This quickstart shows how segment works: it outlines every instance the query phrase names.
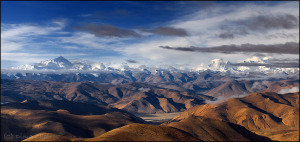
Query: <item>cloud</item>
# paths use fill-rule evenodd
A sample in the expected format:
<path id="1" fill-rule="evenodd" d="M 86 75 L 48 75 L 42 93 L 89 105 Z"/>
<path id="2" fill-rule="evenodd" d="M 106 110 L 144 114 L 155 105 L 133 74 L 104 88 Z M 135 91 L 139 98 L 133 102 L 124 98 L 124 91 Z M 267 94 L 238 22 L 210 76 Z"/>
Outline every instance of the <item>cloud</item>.
<path id="1" fill-rule="evenodd" d="M 299 92 L 299 87 L 291 87 L 293 88 L 282 89 L 278 92 L 276 93 L 281 94 L 292 93 Z"/>
<path id="2" fill-rule="evenodd" d="M 248 95 L 246 94 L 248 93 L 244 93 L 242 94 L 232 95 L 228 97 L 220 96 L 216 98 L 214 99 L 216 100 L 210 101 L 211 100 L 206 100 L 205 103 L 208 104 L 216 105 L 226 101 L 233 98 L 242 98 Z"/>
<path id="3" fill-rule="evenodd" d="M 29 45 L 33 46 L 31 41 L 32 41 L 43 36 L 47 36 L 47 35 L 55 33 L 58 34 L 57 32 L 62 29 L 65 25 L 62 20 L 56 20 L 52 22 L 51 21 L 52 26 L 46 26 L 27 24 L 1 24 L 1 53 L 17 51 L 20 52 L 20 50 L 24 49 L 24 47 Z"/>
<path id="4" fill-rule="evenodd" d="M 299 68 L 299 62 L 293 62 L 291 63 L 266 63 L 268 64 L 264 63 L 232 63 L 229 65 L 236 66 L 263 66 L 273 68 L 271 67 L 280 68 Z"/>
<path id="5" fill-rule="evenodd" d="M 74 27 L 75 30 L 84 31 L 88 32 L 95 35 L 95 36 L 102 37 L 117 37 L 121 38 L 128 37 L 138 37 L 142 36 L 133 30 L 124 29 L 116 27 L 112 25 L 106 24 L 101 25 L 91 24 L 87 24 L 83 26 L 78 26 Z"/>
<path id="6" fill-rule="evenodd" d="M 220 34 L 219 33 L 218 37 L 224 39 L 230 39 L 234 38 L 234 34 L 229 32 L 224 32 Z"/>
<path id="7" fill-rule="evenodd" d="M 129 59 L 125 61 L 129 62 L 127 63 L 138 63 L 138 61 Z"/>
<path id="8" fill-rule="evenodd" d="M 299 18 L 294 15 L 290 14 L 281 14 L 279 15 L 260 15 L 244 20 L 239 21 L 235 22 L 239 25 L 242 25 L 246 27 L 250 30 L 264 32 L 265 30 L 274 29 L 295 29 L 299 27 Z"/>
<path id="9" fill-rule="evenodd" d="M 184 29 L 171 27 L 156 27 L 156 28 L 149 30 L 143 30 L 143 31 L 156 34 L 168 36 L 188 36 L 188 34 Z"/>
<path id="10" fill-rule="evenodd" d="M 290 14 L 281 14 L 273 15 L 275 14 L 271 14 L 269 15 L 259 15 L 250 17 L 240 20 L 225 20 L 221 23 L 220 28 L 222 32 L 219 34 L 219 38 L 223 38 L 224 39 L 229 38 L 233 38 L 235 34 L 236 35 L 245 35 L 249 34 L 253 32 L 257 32 L 261 33 L 265 32 L 269 30 L 274 30 L 287 29 L 285 30 L 294 29 L 298 29 L 299 27 L 299 19 L 297 16 Z"/>
<path id="11" fill-rule="evenodd" d="M 258 81 L 256 82 L 254 82 L 251 88 L 252 91 L 255 92 L 260 91 L 269 87 L 268 86 L 269 81 L 261 81 L 263 82 Z"/>
<path id="12" fill-rule="evenodd" d="M 183 51 L 198 52 L 217 53 L 231 54 L 242 53 L 251 53 L 255 52 L 262 53 L 268 53 L 287 54 L 299 54 L 299 43 L 293 42 L 288 42 L 284 44 L 280 44 L 266 45 L 262 44 L 256 45 L 252 44 L 232 45 L 225 45 L 213 47 L 205 47 L 207 48 L 201 47 L 193 47 L 195 46 L 187 47 L 174 47 L 164 46 L 160 46 L 160 48 L 174 50 Z"/>

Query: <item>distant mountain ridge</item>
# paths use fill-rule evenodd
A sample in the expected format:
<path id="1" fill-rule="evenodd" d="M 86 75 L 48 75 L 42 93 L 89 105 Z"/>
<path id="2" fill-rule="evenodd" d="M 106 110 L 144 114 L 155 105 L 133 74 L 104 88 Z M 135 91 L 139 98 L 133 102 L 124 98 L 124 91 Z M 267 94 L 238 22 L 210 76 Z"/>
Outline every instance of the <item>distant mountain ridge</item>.
<path id="1" fill-rule="evenodd" d="M 24 100 L 62 100 L 67 101 L 100 104 L 106 105 L 128 111 L 134 113 L 155 113 L 174 112 L 183 111 L 195 105 L 204 103 L 206 99 L 212 101 L 213 97 L 208 96 L 185 91 L 181 91 L 162 88 L 142 83 L 131 82 L 120 85 L 103 84 L 99 84 L 88 82 L 71 82 L 71 83 L 47 81 L 11 80 L 1 79 L 1 102 L 21 102 Z"/>
<path id="2" fill-rule="evenodd" d="M 28 64 L 12 68 L 12 69 L 25 70 L 62 70 L 85 71 L 100 71 L 98 70 L 107 71 L 144 71 L 146 70 L 152 73 L 156 73 L 156 71 L 161 70 L 172 71 L 170 72 L 177 71 L 181 72 L 183 71 L 188 71 L 175 68 L 170 66 L 170 67 L 165 69 L 154 67 L 150 68 L 143 65 L 138 67 L 130 67 L 127 65 L 122 65 L 119 67 L 107 67 L 102 64 L 104 63 L 97 63 L 89 61 L 88 62 L 80 61 L 76 60 L 72 62 L 61 56 L 54 59 L 45 60 L 38 63 L 33 64 L 35 65 L 28 65 Z M 276 65 L 274 61 L 273 61 L 271 57 L 265 57 L 261 58 L 254 55 L 253 57 L 242 60 L 236 63 L 232 63 L 226 60 L 222 59 L 215 59 L 211 60 L 211 63 L 207 66 L 202 65 L 191 70 L 194 71 L 201 71 L 210 70 L 215 71 L 235 73 L 252 72 L 254 71 L 259 72 L 299 72 L 299 66 L 294 64 L 291 66 L 286 66 L 281 63 L 280 66 Z"/>
<path id="3" fill-rule="evenodd" d="M 13 67 L 13 69 L 26 70 L 100 70 L 105 68 L 105 66 L 101 63 L 89 63 L 74 61 L 72 62 L 68 60 L 62 56 L 59 56 L 58 58 L 41 61 L 40 63 L 36 63 L 32 65 L 28 65 L 28 64 L 16 67 Z"/>

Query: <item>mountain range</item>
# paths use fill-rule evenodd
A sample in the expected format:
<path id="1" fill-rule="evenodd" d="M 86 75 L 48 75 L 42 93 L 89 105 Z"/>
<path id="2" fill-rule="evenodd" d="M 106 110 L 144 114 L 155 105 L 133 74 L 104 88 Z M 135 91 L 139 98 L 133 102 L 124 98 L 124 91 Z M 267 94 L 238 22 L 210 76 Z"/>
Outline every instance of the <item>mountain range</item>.
<path id="1" fill-rule="evenodd" d="M 68 60 L 61 56 L 57 58 L 40 62 L 33 65 L 27 65 L 9 70 L 1 70 L 1 140 L 26 141 L 147 141 L 273 141 L 299 141 L 299 73 L 299 69 L 290 64 L 286 65 L 277 64 L 275 60 L 267 57 L 263 58 L 254 57 L 237 63 L 233 63 L 220 59 L 214 59 L 211 64 L 206 67 L 188 71 L 174 68 L 163 69 L 141 66 L 137 68 L 126 66 L 119 68 L 106 67 L 101 63 L 96 63 L 88 61 Z M 148 116 L 157 116 L 155 121 L 146 121 L 136 116 Z M 168 113 L 181 114 L 171 119 L 163 119 L 163 115 L 175 116 Z"/>
<path id="2" fill-rule="evenodd" d="M 192 69 L 194 71 L 203 71 L 208 70 L 224 72 L 228 72 L 238 74 L 242 74 L 245 72 L 262 72 L 275 73 L 281 72 L 292 73 L 299 72 L 299 62 L 295 61 L 286 61 L 276 60 L 270 57 L 263 57 L 253 56 L 253 57 L 245 59 L 235 63 L 232 63 L 223 59 L 213 59 L 209 65 L 205 66 L 201 65 Z M 183 70 L 172 67 L 171 66 L 167 68 L 147 67 L 144 65 L 137 67 L 130 67 L 125 64 L 118 67 L 106 66 L 102 63 L 98 62 L 98 63 L 90 61 L 84 60 L 73 60 L 72 62 L 61 56 L 59 56 L 58 58 L 41 61 L 40 63 L 36 63 L 32 65 L 22 65 L 17 67 L 13 67 L 12 69 L 23 70 L 60 70 L 83 71 L 118 71 L 116 72 L 123 71 L 147 71 L 153 73 L 159 70 L 176 71 L 190 71 L 188 70 Z"/>
<path id="3" fill-rule="evenodd" d="M 107 105 L 134 113 L 155 113 L 174 112 L 183 111 L 195 105 L 204 103 L 207 100 L 213 100 L 213 97 L 208 96 L 191 92 L 168 89 L 142 83 L 126 83 L 121 85 L 99 84 L 88 82 L 71 82 L 71 83 L 47 81 L 13 80 L 1 79 L 1 102 L 21 102 L 24 100 L 59 100 L 79 102 L 99 104 Z"/>
<path id="4" fill-rule="evenodd" d="M 18 80 L 8 79 L 1 79 L 1 103 L 16 102 L 21 102 L 25 100 L 59 100 L 89 103 L 108 105 L 109 106 L 128 111 L 132 113 L 165 113 L 183 111 L 196 105 L 225 100 L 231 98 L 243 97 L 247 94 L 257 92 L 264 92 L 268 91 L 277 93 L 286 90 L 282 93 L 299 92 L 299 80 L 284 80 L 262 81 L 236 80 L 231 80 L 223 82 L 209 82 L 207 87 L 203 93 L 199 93 L 199 88 L 190 88 L 190 86 L 185 86 L 181 87 L 173 85 L 173 87 L 161 85 L 160 86 L 137 82 L 133 82 L 116 85 L 110 84 L 102 84 L 91 82 L 68 82 L 46 81 Z M 296 90 L 291 88 L 297 88 Z"/>

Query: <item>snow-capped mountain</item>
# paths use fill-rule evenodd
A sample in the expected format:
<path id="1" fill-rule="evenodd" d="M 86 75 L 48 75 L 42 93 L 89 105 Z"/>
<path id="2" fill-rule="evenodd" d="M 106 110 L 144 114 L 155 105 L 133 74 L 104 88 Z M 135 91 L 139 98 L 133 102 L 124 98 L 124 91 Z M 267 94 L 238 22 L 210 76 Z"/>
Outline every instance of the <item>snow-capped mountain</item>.
<path id="1" fill-rule="evenodd" d="M 276 73 L 284 72 L 285 73 L 294 73 L 294 74 L 299 72 L 299 67 L 297 68 L 281 67 L 274 65 L 273 61 L 271 57 L 259 57 L 255 56 L 233 63 L 223 59 L 213 59 L 209 65 L 205 66 L 204 64 L 200 64 L 200 66 L 196 67 L 191 70 L 185 69 L 175 68 L 171 66 L 165 67 L 166 68 L 156 66 L 152 67 L 148 67 L 144 65 L 138 66 L 129 66 L 126 64 L 105 66 L 103 63 L 98 63 L 86 60 L 72 60 L 70 61 L 65 58 L 61 56 L 54 59 L 46 60 L 36 64 L 32 65 L 23 65 L 12 69 L 25 70 L 58 70 L 65 71 L 63 70 L 70 71 L 112 71 L 117 72 L 134 71 L 141 72 L 146 71 L 152 74 L 155 74 L 159 72 L 169 71 L 171 72 L 202 71 L 208 70 L 221 72 L 225 73 L 236 74 L 243 74 L 251 72 Z"/>
<path id="2" fill-rule="evenodd" d="M 206 69 L 209 69 L 215 71 L 219 71 L 224 72 L 228 71 L 230 63 L 229 61 L 221 59 L 213 59 Z"/>
<path id="3" fill-rule="evenodd" d="M 54 70 L 71 69 L 73 66 L 73 64 L 69 61 L 63 57 L 61 56 L 57 58 L 56 58 L 52 60 L 53 59 L 43 61 L 39 63 L 37 63 L 34 65 L 34 69 L 41 70 Z"/>
<path id="4" fill-rule="evenodd" d="M 36 63 L 33 65 L 28 65 L 28 64 L 20 66 L 11 69 L 26 70 L 96 70 L 94 71 L 100 70 L 104 70 L 105 68 L 105 67 L 102 63 L 98 63 L 87 61 L 78 61 L 76 60 L 72 62 L 61 56 L 54 59 L 45 60 L 40 62 L 41 63 Z"/>
<path id="5" fill-rule="evenodd" d="M 273 58 L 271 57 L 262 57 L 262 58 L 255 56 L 253 56 L 253 57 L 238 61 L 239 62 L 233 63 L 223 59 L 213 59 L 209 65 L 205 67 L 202 63 L 198 68 L 200 70 L 206 70 L 208 69 L 214 71 L 226 72 L 235 73 L 239 73 L 256 72 L 273 73 L 284 72 L 288 73 L 286 72 L 298 73 L 299 71 L 299 66 L 298 68 L 292 67 L 282 67 L 276 66 L 275 62 L 272 61 Z"/>
<path id="6" fill-rule="evenodd" d="M 190 82 L 201 83 L 201 80 L 205 82 L 200 88 L 207 86 L 206 81 L 238 79 L 264 80 L 271 79 L 284 79 L 299 78 L 299 67 L 294 65 L 291 69 L 286 66 L 280 68 L 281 64 L 276 64 L 277 60 L 267 57 L 262 58 L 258 57 L 254 57 L 246 59 L 233 63 L 223 59 L 213 59 L 210 64 L 206 66 L 202 64 L 197 68 L 190 70 L 177 68 L 170 66 L 166 66 L 162 67 L 158 66 L 148 67 L 144 65 L 136 66 L 129 66 L 128 64 L 114 65 L 109 65 L 105 66 L 101 63 L 96 63 L 91 61 L 75 59 L 69 60 L 62 57 L 59 57 L 52 60 L 46 60 L 33 65 L 26 65 L 20 66 L 11 70 L 1 70 L 1 78 L 6 79 L 31 80 L 46 80 L 57 81 L 76 82 L 89 81 L 103 83 L 121 84 L 135 81 L 147 83 L 153 83 L 155 84 L 165 82 L 166 84 L 175 82 L 181 84 Z M 193 88 L 194 84 L 185 84 L 192 88 Z M 172 87 L 172 85 L 168 87 Z"/>

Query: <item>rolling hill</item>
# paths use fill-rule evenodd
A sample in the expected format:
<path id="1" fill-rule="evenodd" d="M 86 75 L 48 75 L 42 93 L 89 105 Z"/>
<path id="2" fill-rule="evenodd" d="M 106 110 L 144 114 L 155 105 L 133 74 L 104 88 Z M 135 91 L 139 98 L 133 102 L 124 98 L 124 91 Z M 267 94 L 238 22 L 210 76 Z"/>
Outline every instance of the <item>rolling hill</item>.
<path id="1" fill-rule="evenodd" d="M 119 110 L 114 108 L 110 108 L 106 106 L 99 104 L 86 104 L 77 102 L 61 101 L 25 101 L 21 103 L 11 103 L 5 104 L 1 106 L 1 140 L 22 140 L 27 137 L 43 132 L 48 133 L 53 133 L 58 135 L 62 135 L 72 137 L 81 137 L 85 138 L 98 136 L 110 130 L 132 123 L 146 123 L 143 120 L 125 111 Z M 15 137 L 22 134 L 22 137 Z M 13 137 L 6 137 L 10 135 Z"/>
<path id="2" fill-rule="evenodd" d="M 173 90 L 171 89 L 167 89 L 146 84 L 133 82 L 120 85 L 100 84 L 89 82 L 66 82 L 44 81 L 18 80 L 13 80 L 1 79 L 1 102 L 20 102 L 27 99 L 30 100 L 61 100 L 78 102 L 89 103 L 102 104 L 121 109 L 134 113 L 155 113 L 174 112 L 183 111 L 191 107 L 199 104 L 203 104 L 205 100 L 212 100 L 213 97 L 208 96 L 191 92 Z"/>
<path id="3" fill-rule="evenodd" d="M 281 134 L 280 136 L 272 137 L 274 141 L 275 140 L 292 140 L 300 135 L 297 133 L 293 133 L 292 139 L 287 139 L 284 137 L 285 133 L 295 132 L 299 132 L 299 92 L 297 93 L 280 94 L 268 92 L 262 93 L 253 93 L 246 96 L 242 98 L 233 98 L 226 101 L 215 104 L 208 104 L 196 106 L 187 110 L 177 117 L 173 118 L 173 121 L 177 121 L 187 119 L 192 115 L 221 120 L 240 125 L 251 131 L 261 134 L 268 134 L 264 132 L 273 132 L 278 130 L 282 130 L 276 134 Z M 268 136 L 270 137 L 270 133 Z"/>

